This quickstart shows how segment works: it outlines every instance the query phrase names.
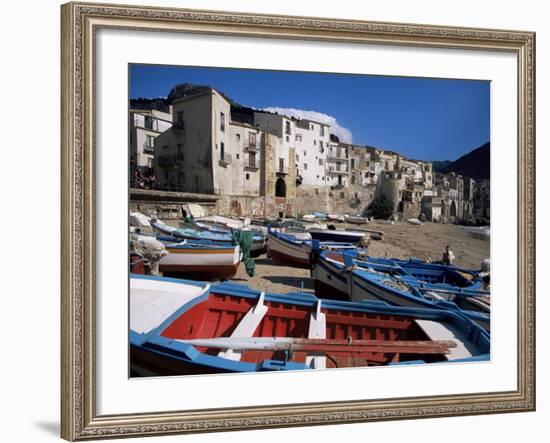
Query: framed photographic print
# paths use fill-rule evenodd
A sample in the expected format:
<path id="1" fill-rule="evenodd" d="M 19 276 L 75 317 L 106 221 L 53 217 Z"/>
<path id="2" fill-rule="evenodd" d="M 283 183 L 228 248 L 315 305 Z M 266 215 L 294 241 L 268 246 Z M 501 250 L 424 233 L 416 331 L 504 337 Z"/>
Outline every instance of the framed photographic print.
<path id="1" fill-rule="evenodd" d="M 68 2 L 62 6 L 62 437 L 69 440 L 265 428 L 534 410 L 535 406 L 535 102 L 535 36 L 531 32 L 465 28 Z"/>

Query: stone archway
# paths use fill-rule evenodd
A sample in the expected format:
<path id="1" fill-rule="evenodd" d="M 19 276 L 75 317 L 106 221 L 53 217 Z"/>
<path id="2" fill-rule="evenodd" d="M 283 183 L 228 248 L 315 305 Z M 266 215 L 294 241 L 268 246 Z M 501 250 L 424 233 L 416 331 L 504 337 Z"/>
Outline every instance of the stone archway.
<path id="1" fill-rule="evenodd" d="M 278 178 L 275 185 L 275 196 L 277 197 L 281 197 L 285 198 L 286 196 L 286 184 L 284 179 L 282 178 Z"/>

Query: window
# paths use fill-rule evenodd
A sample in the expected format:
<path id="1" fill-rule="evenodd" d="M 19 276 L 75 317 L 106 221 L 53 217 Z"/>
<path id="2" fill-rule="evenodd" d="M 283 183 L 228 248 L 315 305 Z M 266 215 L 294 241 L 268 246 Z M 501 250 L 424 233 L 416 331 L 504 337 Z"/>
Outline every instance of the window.
<path id="1" fill-rule="evenodd" d="M 177 128 L 180 129 L 184 129 L 184 111 L 178 111 L 177 116 Z"/>
<path id="2" fill-rule="evenodd" d="M 317 143 L 316 139 L 315 141 L 314 139 L 314 145 L 318 144 Z"/>
<path id="3" fill-rule="evenodd" d="M 303 169 L 306 170 L 308 169 L 308 164 L 306 163 L 303 164 Z"/>
<path id="4" fill-rule="evenodd" d="M 240 157 L 240 155 L 238 154 L 236 154 L 236 159 L 239 159 Z"/>
<path id="5" fill-rule="evenodd" d="M 279 158 L 279 172 L 284 172 L 284 158 Z"/>
<path id="6" fill-rule="evenodd" d="M 254 152 L 250 152 L 249 155 L 249 166 L 252 167 L 256 167 L 256 153 Z"/>
<path id="7" fill-rule="evenodd" d="M 221 142 L 220 145 L 220 159 L 223 160 L 224 160 L 225 153 L 225 149 L 224 142 Z"/>
<path id="8" fill-rule="evenodd" d="M 305 157 L 307 155 L 307 151 L 304 150 L 303 153 Z"/>
<path id="9" fill-rule="evenodd" d="M 222 112 L 220 112 L 220 129 L 223 133 L 225 130 L 225 114 Z"/>
<path id="10" fill-rule="evenodd" d="M 147 129 L 152 130 L 153 128 L 153 118 L 150 116 L 144 116 L 144 127 Z"/>
<path id="11" fill-rule="evenodd" d="M 351 168 L 354 169 L 355 167 L 355 159 L 352 158 L 351 161 Z"/>
<path id="12" fill-rule="evenodd" d="M 289 142 L 289 137 L 287 134 L 286 139 L 286 141 Z"/>
<path id="13" fill-rule="evenodd" d="M 146 139 L 145 146 L 146 149 L 153 149 L 154 147 L 154 136 L 150 135 L 146 135 Z"/>
<path id="14" fill-rule="evenodd" d="M 285 121 L 285 133 L 289 135 L 291 134 L 291 126 L 289 121 Z"/>
<path id="15" fill-rule="evenodd" d="M 195 190 L 198 190 L 199 188 L 199 177 L 200 176 L 196 175 L 194 177 Z"/>
<path id="16" fill-rule="evenodd" d="M 179 143 L 181 144 L 177 144 L 177 160 L 182 161 L 184 161 L 184 157 L 183 144 Z"/>
<path id="17" fill-rule="evenodd" d="M 249 146 L 252 147 L 256 147 L 256 133 L 249 132 Z"/>
<path id="18" fill-rule="evenodd" d="M 240 142 L 241 137 L 240 134 L 236 134 L 236 138 L 237 142 Z"/>
<path id="19" fill-rule="evenodd" d="M 296 161 L 299 161 L 299 156 L 300 155 L 296 154 Z"/>
<path id="20" fill-rule="evenodd" d="M 300 135 L 296 134 L 296 140 L 297 142 L 301 142 L 302 140 L 302 135 Z"/>
<path id="21" fill-rule="evenodd" d="M 250 178 L 250 174 L 248 173 L 246 173 L 246 180 L 249 180 Z"/>
<path id="22" fill-rule="evenodd" d="M 320 148 L 323 149 L 323 141 L 320 141 L 319 144 L 320 144 Z"/>
<path id="23" fill-rule="evenodd" d="M 319 165 L 322 166 L 323 164 L 323 159 L 320 158 L 319 161 Z"/>
<path id="24" fill-rule="evenodd" d="M 310 124 L 310 130 L 313 130 L 314 129 L 314 125 L 312 124 Z"/>
<path id="25" fill-rule="evenodd" d="M 320 136 L 323 137 L 324 137 L 325 131 L 325 129 L 323 125 L 320 125 Z"/>

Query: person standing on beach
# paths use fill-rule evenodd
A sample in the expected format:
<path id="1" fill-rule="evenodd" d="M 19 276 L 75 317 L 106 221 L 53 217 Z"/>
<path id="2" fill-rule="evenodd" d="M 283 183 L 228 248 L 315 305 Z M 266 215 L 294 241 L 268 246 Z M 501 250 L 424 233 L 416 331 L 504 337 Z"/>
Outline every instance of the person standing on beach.
<path id="1" fill-rule="evenodd" d="M 444 252 L 443 253 L 442 262 L 445 264 L 450 265 L 453 263 L 454 259 L 455 258 L 453 253 L 450 249 L 450 247 L 451 246 L 447 245 Z"/>

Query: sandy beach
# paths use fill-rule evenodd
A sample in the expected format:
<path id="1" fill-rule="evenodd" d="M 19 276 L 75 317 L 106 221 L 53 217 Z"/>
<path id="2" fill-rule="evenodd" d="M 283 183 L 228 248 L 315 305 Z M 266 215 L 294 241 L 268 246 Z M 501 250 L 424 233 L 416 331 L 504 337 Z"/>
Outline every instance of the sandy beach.
<path id="1" fill-rule="evenodd" d="M 486 237 L 473 233 L 467 228 L 450 224 L 426 223 L 420 227 L 405 222 L 391 225 L 372 223 L 362 226 L 345 225 L 341 224 L 336 227 L 361 228 L 384 231 L 384 240 L 378 241 L 372 241 L 369 250 L 369 255 L 379 257 L 409 258 L 414 257 L 422 259 L 440 260 L 445 246 L 449 245 L 455 256 L 455 265 L 467 268 L 479 269 L 482 260 L 490 257 L 490 243 Z M 309 270 L 274 264 L 265 254 L 256 259 L 256 275 L 251 278 L 247 276 L 243 266 L 239 266 L 239 271 L 232 281 L 245 284 L 259 290 L 278 292 L 298 291 L 302 289 L 306 291 L 314 291 Z"/>

